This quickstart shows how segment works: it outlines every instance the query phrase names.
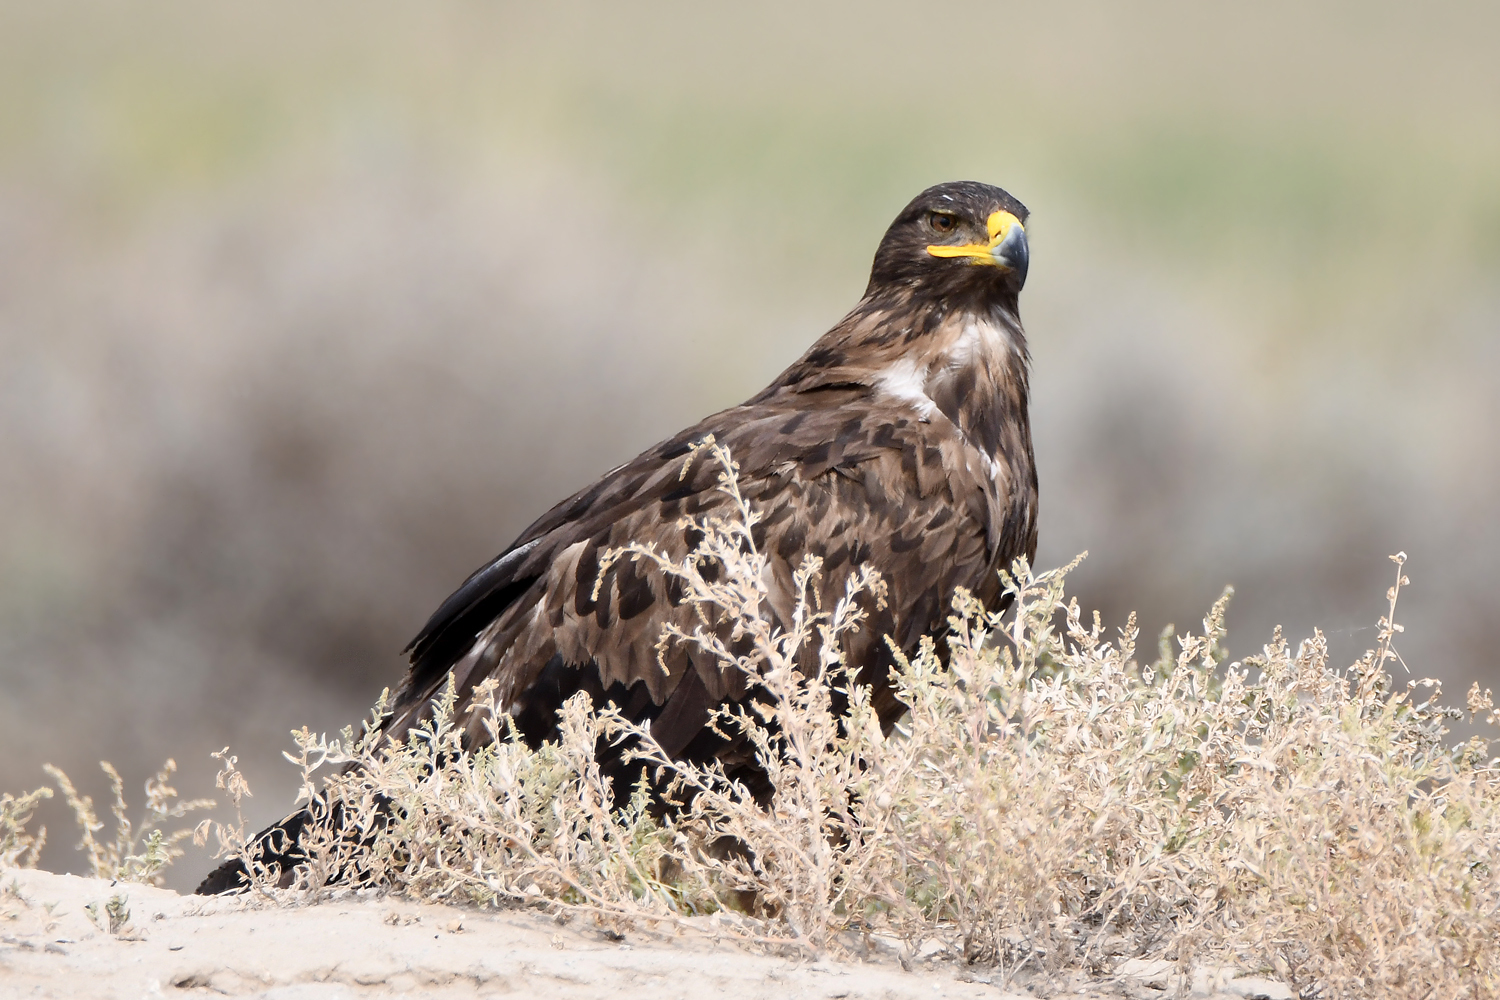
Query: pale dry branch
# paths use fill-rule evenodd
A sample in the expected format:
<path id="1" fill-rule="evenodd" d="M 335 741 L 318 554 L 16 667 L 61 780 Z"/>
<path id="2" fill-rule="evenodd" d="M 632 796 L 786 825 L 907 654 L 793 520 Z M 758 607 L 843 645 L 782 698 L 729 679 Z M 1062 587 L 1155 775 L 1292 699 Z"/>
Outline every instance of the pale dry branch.
<path id="1" fill-rule="evenodd" d="M 378 738 L 383 701 L 360 736 L 295 733 L 304 802 L 318 814 L 291 896 L 275 888 L 280 873 L 251 865 L 255 887 L 272 898 L 305 900 L 366 885 L 427 898 L 574 909 L 607 921 L 670 921 L 708 913 L 757 942 L 812 953 L 840 949 L 872 933 L 899 939 L 912 954 L 934 940 L 954 955 L 1004 969 L 1105 971 L 1131 956 L 1276 971 L 1309 997 L 1500 997 L 1500 768 L 1482 739 L 1450 747 L 1435 683 L 1392 684 L 1396 598 L 1407 581 L 1401 556 L 1376 648 L 1344 671 L 1332 666 L 1321 632 L 1292 648 L 1278 630 L 1258 655 L 1230 662 L 1223 647 L 1227 589 L 1195 635 L 1164 633 L 1153 660 L 1138 658 L 1136 619 L 1112 633 L 1065 596 L 1066 567 L 1038 575 L 1020 561 L 1003 578 L 1012 604 L 1002 617 L 959 591 L 944 643 L 929 636 L 910 657 L 898 650 L 892 682 L 909 712 L 887 739 L 842 643 L 884 597 L 884 582 L 867 567 L 856 572 L 831 608 L 818 604 L 820 562 L 808 557 L 793 576 L 799 599 L 790 622 L 776 622 L 765 602 L 766 562 L 750 535 L 757 514 L 739 491 L 729 453 L 705 441 L 733 515 L 694 521 L 702 541 L 680 560 L 638 544 L 608 554 L 671 577 L 698 614 L 660 637 L 660 655 L 683 643 L 724 670 L 744 671 L 755 696 L 714 716 L 714 726 L 752 746 L 774 792 L 762 804 L 718 767 L 675 762 L 642 727 L 579 694 L 563 707 L 559 741 L 528 749 L 496 702 L 495 684 L 481 685 L 460 720 L 450 686 L 427 721 L 397 742 Z M 616 789 L 601 773 L 596 750 L 609 742 L 628 749 L 644 776 L 632 789 Z M 35 799 L 4 799 L 6 856 L 35 856 L 21 831 Z M 92 805 L 63 785 L 95 854 L 115 858 L 95 841 Z M 247 790 L 226 750 L 220 780 L 236 807 Z M 246 852 L 242 822 L 217 831 L 231 857 Z M 1466 700 L 1470 714 L 1494 716 L 1493 698 L 1476 687 Z"/>

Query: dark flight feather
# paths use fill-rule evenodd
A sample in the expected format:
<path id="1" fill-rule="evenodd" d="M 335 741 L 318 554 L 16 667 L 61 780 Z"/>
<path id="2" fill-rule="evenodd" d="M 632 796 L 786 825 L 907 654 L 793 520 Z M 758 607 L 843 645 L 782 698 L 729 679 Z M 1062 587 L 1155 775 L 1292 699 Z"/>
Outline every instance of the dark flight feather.
<path id="1" fill-rule="evenodd" d="M 998 188 L 966 181 L 929 188 L 904 210 L 881 241 L 867 292 L 853 310 L 763 391 L 651 448 L 552 508 L 444 601 L 407 649 L 412 662 L 383 730 L 396 739 L 424 719 L 452 676 L 460 719 L 477 684 L 491 677 L 526 743 L 557 738 L 557 708 L 580 689 L 645 724 L 669 755 L 700 762 L 716 759 L 754 790 L 763 784 L 750 751 L 707 725 L 715 706 L 744 699 L 754 688 L 749 678 L 682 644 L 668 650 L 662 671 L 655 641 L 668 623 L 692 630 L 693 612 L 667 580 L 626 559 L 599 573 L 606 552 L 638 541 L 679 560 L 698 540 L 681 519 L 730 514 L 712 458 L 692 448 L 711 434 L 739 464 L 739 490 L 761 515 L 755 540 L 770 562 L 769 608 L 784 622 L 794 606 L 792 575 L 806 552 L 822 556 L 821 596 L 826 607 L 841 596 L 849 572 L 866 562 L 880 572 L 889 589 L 887 602 L 845 646 L 887 732 L 902 712 L 887 679 L 893 658 L 884 637 L 911 653 L 925 634 L 942 635 L 954 588 L 965 587 L 993 608 L 1000 596 L 998 570 L 1035 551 L 1037 491 L 1028 417 L 1028 354 L 1016 304 L 1026 265 L 1024 239 L 1006 241 L 1019 266 L 990 266 L 991 260 L 934 256 L 927 246 L 995 243 L 985 223 L 998 211 L 1025 223 L 1026 209 Z M 243 869 L 228 864 L 205 880 L 200 893 L 239 886 Z M 296 854 L 266 848 L 266 857 L 295 862 Z M 938 214 L 953 219 L 953 230 L 938 230 Z M 277 827 L 300 827 L 295 816 Z"/>

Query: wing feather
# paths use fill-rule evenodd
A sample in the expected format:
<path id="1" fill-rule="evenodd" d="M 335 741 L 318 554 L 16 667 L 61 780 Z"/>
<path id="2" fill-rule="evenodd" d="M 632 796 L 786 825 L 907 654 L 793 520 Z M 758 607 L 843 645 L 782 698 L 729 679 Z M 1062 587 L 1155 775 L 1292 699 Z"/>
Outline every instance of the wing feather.
<path id="1" fill-rule="evenodd" d="M 619 560 L 599 575 L 604 553 L 637 541 L 679 561 L 698 539 L 682 519 L 730 515 L 729 498 L 718 489 L 718 469 L 706 452 L 690 457 L 693 445 L 711 433 L 727 446 L 739 465 L 739 490 L 762 514 L 755 541 L 768 558 L 768 605 L 783 622 L 790 619 L 795 601 L 793 573 L 809 550 L 824 557 L 820 596 L 826 605 L 842 596 L 847 575 L 863 562 L 880 567 L 890 588 L 889 602 L 850 643 L 849 653 L 889 714 L 897 709 L 885 679 L 891 662 L 884 635 L 911 649 L 923 634 L 941 630 L 954 586 L 983 587 L 1004 557 L 998 511 L 1005 507 L 993 477 L 974 475 L 971 451 L 949 423 L 912 420 L 907 410 L 872 403 L 867 390 L 842 387 L 764 397 L 708 419 L 637 457 L 553 508 L 448 599 L 411 645 L 413 666 L 398 696 L 389 731 L 398 736 L 420 718 L 452 670 L 462 699 L 485 677 L 496 677 L 502 704 L 521 718 L 545 720 L 573 690 L 596 689 L 617 703 L 629 700 L 671 753 L 699 744 L 713 704 L 745 698 L 749 680 L 693 649 L 677 646 L 658 664 L 655 640 L 668 623 L 691 630 L 696 614 L 662 576 L 631 560 Z"/>

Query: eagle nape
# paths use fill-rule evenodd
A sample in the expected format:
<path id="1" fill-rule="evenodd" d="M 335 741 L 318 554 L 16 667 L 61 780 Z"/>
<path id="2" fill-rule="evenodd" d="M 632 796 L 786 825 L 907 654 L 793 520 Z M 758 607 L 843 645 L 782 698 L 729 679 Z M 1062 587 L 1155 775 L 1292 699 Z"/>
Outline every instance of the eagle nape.
<path id="1" fill-rule="evenodd" d="M 639 542 L 677 561 L 694 547 L 690 519 L 732 515 L 713 461 L 688 456 L 710 434 L 735 457 L 740 494 L 759 512 L 768 567 L 766 606 L 779 623 L 789 622 L 798 598 L 792 577 L 807 553 L 822 558 L 819 599 L 829 607 L 842 596 L 847 572 L 867 563 L 886 581 L 886 602 L 841 641 L 856 682 L 869 686 L 872 706 L 887 734 L 905 709 L 889 681 L 896 650 L 914 655 L 923 636 L 943 633 L 955 588 L 965 588 L 994 611 L 1002 601 L 999 570 L 1036 552 L 1038 492 L 1029 421 L 1029 354 L 1017 304 L 1029 267 L 1025 206 L 999 187 L 955 181 L 924 190 L 899 213 L 878 244 L 867 289 L 851 311 L 761 392 L 659 443 L 553 507 L 446 599 L 407 648 L 411 664 L 382 725 L 383 739 L 399 739 L 427 719 L 451 680 L 461 718 L 480 684 L 490 679 L 520 738 L 533 747 L 559 738 L 558 709 L 580 690 L 644 727 L 673 759 L 719 766 L 762 798 L 770 792 L 752 745 L 709 724 L 716 708 L 756 697 L 755 679 L 684 643 L 657 654 L 657 639 L 669 625 L 692 631 L 696 611 L 662 579 L 629 560 L 607 561 L 609 551 Z M 299 812 L 253 840 L 251 856 L 289 871 L 299 863 L 298 834 L 311 817 Z M 210 894 L 244 887 L 245 866 L 234 860 L 211 874 L 197 891 Z M 635 776 L 621 748 L 601 747 L 599 764 L 618 784 Z"/>

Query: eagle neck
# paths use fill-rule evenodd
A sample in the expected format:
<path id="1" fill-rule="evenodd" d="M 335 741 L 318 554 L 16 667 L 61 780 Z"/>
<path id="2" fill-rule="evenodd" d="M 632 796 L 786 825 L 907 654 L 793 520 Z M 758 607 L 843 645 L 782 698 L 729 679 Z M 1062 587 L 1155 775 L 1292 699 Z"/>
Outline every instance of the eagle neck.
<path id="1" fill-rule="evenodd" d="M 992 468 L 1011 462 L 1014 469 L 1031 468 L 1029 420 L 1029 355 L 1025 335 L 1017 314 L 1015 296 L 918 295 L 910 286 L 867 295 L 849 314 L 752 402 L 785 392 L 804 393 L 833 389 L 854 389 L 872 393 L 875 400 L 911 408 L 922 421 L 949 421 Z"/>
<path id="2" fill-rule="evenodd" d="M 936 411 L 953 424 L 968 443 L 990 461 L 1013 469 L 1030 464 L 1029 427 L 1029 356 L 1024 332 L 1014 310 L 995 303 L 983 307 L 954 310 L 932 318 L 928 324 L 933 332 L 913 361 L 923 370 L 923 393 Z"/>

